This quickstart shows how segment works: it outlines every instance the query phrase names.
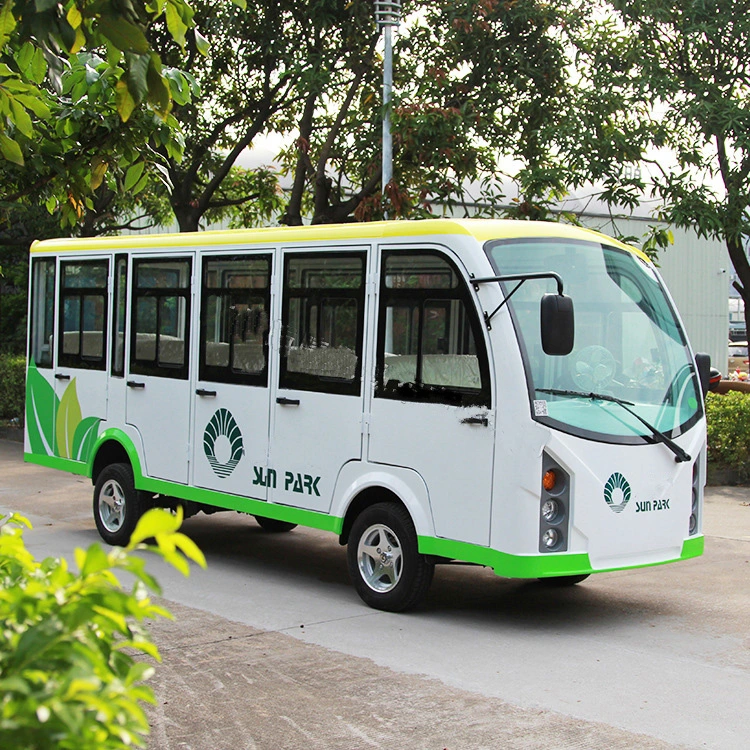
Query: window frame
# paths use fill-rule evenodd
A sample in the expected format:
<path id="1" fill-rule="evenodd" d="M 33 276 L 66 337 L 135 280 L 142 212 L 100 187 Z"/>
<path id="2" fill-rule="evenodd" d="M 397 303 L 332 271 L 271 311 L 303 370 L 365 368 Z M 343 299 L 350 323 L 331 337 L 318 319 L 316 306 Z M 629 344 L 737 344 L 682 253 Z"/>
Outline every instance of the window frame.
<path id="1" fill-rule="evenodd" d="M 65 259 L 60 261 L 58 275 L 60 312 L 58 320 L 58 335 L 57 350 L 59 367 L 102 371 L 106 371 L 108 342 L 109 287 L 110 257 L 87 259 Z M 95 357 L 83 354 L 84 312 L 83 300 L 87 297 L 102 297 L 102 327 L 95 332 L 101 332 L 101 354 Z M 69 266 L 104 266 L 106 270 L 104 286 L 74 287 L 65 287 L 65 274 L 64 269 Z M 79 317 L 79 353 L 64 353 L 65 315 L 65 301 L 70 298 L 77 298 L 80 304 Z"/>
<path id="2" fill-rule="evenodd" d="M 36 368 L 50 369 L 54 367 L 55 348 L 57 335 L 55 324 L 57 280 L 58 276 L 57 261 L 56 257 L 40 257 L 31 259 L 30 270 L 30 278 L 29 333 L 28 361 L 33 360 Z M 37 361 L 35 356 L 37 343 L 43 348 L 46 339 L 47 344 L 48 361 Z M 44 267 L 51 268 L 51 280 L 47 273 L 43 271 Z M 44 284 L 44 288 L 39 289 L 40 275 Z M 51 307 L 51 321 L 49 315 Z"/>
<path id="3" fill-rule="evenodd" d="M 113 274 L 112 337 L 111 346 L 111 359 L 110 374 L 114 377 L 124 377 L 126 366 L 126 343 L 128 339 L 128 307 L 129 257 L 124 253 L 119 253 L 114 255 Z M 117 366 L 118 353 L 117 349 L 119 332 L 118 328 L 120 305 L 124 307 L 122 321 L 123 325 L 122 358 L 121 367 Z M 124 263 L 124 287 L 121 291 L 119 285 L 119 271 L 121 263 Z"/>
<path id="4" fill-rule="evenodd" d="M 193 260 L 192 256 L 174 256 L 165 255 L 156 257 L 150 256 L 133 258 L 131 271 L 132 279 L 130 297 L 130 341 L 129 372 L 134 374 L 185 380 L 189 379 L 191 319 L 192 282 Z M 168 297 L 182 298 L 185 302 L 184 321 L 183 364 L 159 363 L 159 342 L 161 335 L 159 329 L 161 300 Z M 186 286 L 158 287 L 138 287 L 138 271 L 141 266 L 155 263 L 187 263 Z M 138 301 L 143 298 L 156 298 L 155 355 L 153 360 L 137 359 L 137 319 Z"/>
<path id="5" fill-rule="evenodd" d="M 207 382 L 227 383 L 260 387 L 267 387 L 269 370 L 271 305 L 271 286 L 273 275 L 273 252 L 236 252 L 221 254 L 208 254 L 203 256 L 201 267 L 201 300 L 199 330 L 199 380 Z M 251 291 L 253 296 L 262 298 L 264 303 L 269 326 L 263 340 L 264 367 L 258 372 L 247 372 L 232 368 L 234 347 L 233 335 L 229 337 L 229 357 L 227 365 L 209 365 L 206 360 L 207 347 L 206 334 L 208 301 L 211 296 L 231 298 L 233 291 L 237 293 L 244 291 Z M 219 260 L 241 261 L 246 260 L 263 260 L 267 262 L 266 288 L 250 288 L 244 287 L 233 290 L 228 287 L 207 287 L 207 269 L 209 262 Z"/>
<path id="6" fill-rule="evenodd" d="M 443 251 L 431 248 L 384 248 L 381 253 L 374 394 L 375 398 L 427 403 L 437 403 L 457 406 L 491 408 L 492 391 L 487 344 L 479 312 L 466 280 L 451 257 Z M 423 342 L 425 322 L 424 310 L 427 305 L 444 302 L 449 303 L 455 300 L 463 305 L 465 320 L 473 336 L 481 384 L 479 389 L 454 386 L 418 385 L 420 374 L 423 369 L 425 356 Z M 387 389 L 384 382 L 385 366 L 386 312 L 389 306 L 409 309 L 411 315 L 418 310 L 415 383 L 402 385 L 396 389 Z M 411 256 L 434 257 L 447 264 L 457 279 L 456 286 L 420 288 L 395 288 L 387 286 L 387 260 L 395 256 Z"/>
<path id="7" fill-rule="evenodd" d="M 279 343 L 279 389 L 310 391 L 343 395 L 361 396 L 363 367 L 367 264 L 368 249 L 344 249 L 330 250 L 286 252 L 284 258 L 282 292 L 282 325 Z M 354 299 L 357 305 L 355 354 L 357 359 L 354 376 L 351 380 L 292 371 L 288 370 L 288 356 L 286 344 L 286 335 L 289 324 L 291 299 L 314 300 L 319 305 L 318 322 L 324 317 L 320 313 L 323 300 L 339 300 Z M 289 286 L 290 263 L 294 260 L 302 260 L 310 258 L 357 260 L 362 264 L 359 287 L 319 287 Z"/>

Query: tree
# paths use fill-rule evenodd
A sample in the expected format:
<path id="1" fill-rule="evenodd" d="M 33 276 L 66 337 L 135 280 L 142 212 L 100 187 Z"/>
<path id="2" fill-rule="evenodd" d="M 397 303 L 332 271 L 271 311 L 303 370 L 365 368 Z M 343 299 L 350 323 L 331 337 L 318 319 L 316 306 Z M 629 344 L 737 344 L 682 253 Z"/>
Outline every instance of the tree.
<path id="1" fill-rule="evenodd" d="M 387 209 L 390 216 L 430 216 L 434 205 L 464 204 L 468 182 L 479 186 L 481 197 L 491 203 L 499 198 L 500 161 L 512 156 L 523 171 L 539 170 L 552 156 L 547 144 L 538 138 L 540 123 L 557 119 L 566 99 L 565 50 L 561 33 L 566 24 L 576 23 L 576 11 L 559 2 L 476 0 L 426 2 L 417 0 L 406 5 L 394 51 L 394 93 L 393 106 L 394 178 L 383 201 L 380 181 L 381 65 L 374 43 L 376 36 L 372 7 L 345 7 L 334 28 L 322 28 L 318 38 L 311 32 L 307 56 L 329 61 L 313 84 L 306 78 L 296 100 L 296 143 L 283 154 L 285 167 L 294 175 L 294 184 L 282 222 L 298 224 L 306 211 L 315 222 L 379 219 Z"/>
<path id="2" fill-rule="evenodd" d="M 271 170 L 262 170 L 254 175 L 232 171 L 241 153 L 252 145 L 256 137 L 270 130 L 273 118 L 278 117 L 289 103 L 295 81 L 313 70 L 314 61 L 304 58 L 302 43 L 316 7 L 306 7 L 290 0 L 260 0 L 243 11 L 220 0 L 195 0 L 195 19 L 212 48 L 208 57 L 202 59 L 197 37 L 188 39 L 186 57 L 163 28 L 153 27 L 149 39 L 167 64 L 181 67 L 193 77 L 204 96 L 175 106 L 173 113 L 185 137 L 184 158 L 176 158 L 163 147 L 159 150 L 166 163 L 173 188 L 169 200 L 181 231 L 196 231 L 205 215 L 220 215 L 233 207 L 244 207 L 254 201 L 257 215 L 269 217 L 276 208 L 276 178 Z"/>
<path id="3" fill-rule="evenodd" d="M 131 192 L 156 163 L 154 147 L 141 153 L 150 140 L 178 155 L 181 142 L 169 113 L 174 100 L 184 97 L 188 88 L 180 71 L 164 67 L 144 35 L 149 26 L 163 23 L 177 43 L 184 45 L 185 35 L 192 24 L 192 11 L 185 0 L 129 0 L 123 3 L 112 0 L 72 0 L 36 2 L 5 0 L 0 7 L 0 112 L 4 116 L 0 131 L 0 153 L 4 159 L 2 204 L 6 211 L 21 202 L 44 203 L 51 210 L 59 208 L 62 222 L 74 228 L 86 208 L 93 208 L 93 194 L 103 182 L 124 183 Z"/>
<path id="4" fill-rule="evenodd" d="M 750 229 L 748 180 L 750 167 L 750 2 L 739 0 L 687 0 L 681 2 L 609 0 L 579 51 L 588 61 L 590 89 L 601 92 L 594 98 L 602 107 L 588 110 L 587 117 L 599 121 L 599 139 L 588 139 L 588 154 L 576 157 L 604 165 L 613 176 L 612 152 L 618 152 L 623 163 L 647 162 L 653 174 L 652 190 L 665 202 L 660 217 L 674 225 L 694 229 L 699 235 L 724 241 L 738 278 L 736 286 L 745 303 L 746 319 L 750 322 L 750 269 L 745 248 Z M 642 179 L 630 184 L 635 194 L 647 187 Z"/>

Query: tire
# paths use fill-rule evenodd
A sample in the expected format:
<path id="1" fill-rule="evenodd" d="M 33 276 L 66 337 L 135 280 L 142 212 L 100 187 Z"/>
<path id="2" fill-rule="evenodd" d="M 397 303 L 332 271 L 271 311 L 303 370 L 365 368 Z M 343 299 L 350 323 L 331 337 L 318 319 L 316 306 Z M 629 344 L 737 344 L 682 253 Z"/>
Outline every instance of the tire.
<path id="1" fill-rule="evenodd" d="M 581 574 L 577 575 L 561 576 L 555 577 L 541 578 L 538 580 L 547 585 L 557 587 L 566 587 L 575 585 L 583 581 L 588 578 L 590 574 Z"/>
<path id="2" fill-rule="evenodd" d="M 288 532 L 297 527 L 297 524 L 292 523 L 260 516 L 255 516 L 255 519 L 264 531 L 272 533 L 277 533 Z"/>
<path id="3" fill-rule="evenodd" d="M 146 509 L 148 505 L 141 493 L 135 489 L 132 469 L 129 464 L 118 463 L 106 466 L 98 476 L 95 486 L 93 500 L 93 509 L 95 522 L 100 535 L 107 544 L 118 546 L 126 546 L 139 519 Z"/>
<path id="4" fill-rule="evenodd" d="M 358 594 L 367 605 L 376 609 L 393 612 L 405 611 L 417 605 L 425 596 L 433 578 L 434 564 L 418 553 L 417 537 L 414 525 L 406 509 L 394 503 L 383 502 L 367 507 L 355 520 L 350 533 L 347 549 L 347 558 L 350 575 Z"/>

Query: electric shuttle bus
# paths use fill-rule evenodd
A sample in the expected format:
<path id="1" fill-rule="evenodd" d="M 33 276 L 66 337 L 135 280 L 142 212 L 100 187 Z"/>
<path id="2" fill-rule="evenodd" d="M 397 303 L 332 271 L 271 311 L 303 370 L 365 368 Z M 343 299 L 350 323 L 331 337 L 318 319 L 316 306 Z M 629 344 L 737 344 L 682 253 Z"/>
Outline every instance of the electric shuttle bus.
<path id="1" fill-rule="evenodd" d="M 267 532 L 287 532 L 299 524 L 333 532 L 347 548 L 349 572 L 360 597 L 371 607 L 398 612 L 413 606 L 426 594 L 436 564 L 454 561 L 490 566 L 499 576 L 573 584 L 596 572 L 655 565 L 698 556 L 703 551 L 702 506 L 706 457 L 704 399 L 708 357 L 693 354 L 672 301 L 651 261 L 637 250 L 599 233 L 555 223 L 443 219 L 35 242 L 31 251 L 25 460 L 92 478 L 95 524 L 106 543 L 125 544 L 142 512 L 153 506 L 183 507 L 186 516 L 228 509 L 252 515 Z"/>

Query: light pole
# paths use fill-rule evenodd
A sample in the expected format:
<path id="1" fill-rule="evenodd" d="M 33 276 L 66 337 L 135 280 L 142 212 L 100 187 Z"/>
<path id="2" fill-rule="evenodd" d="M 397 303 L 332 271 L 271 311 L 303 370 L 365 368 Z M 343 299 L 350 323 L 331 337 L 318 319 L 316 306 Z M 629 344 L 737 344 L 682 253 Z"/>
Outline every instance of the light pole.
<path id="1" fill-rule="evenodd" d="M 392 29 L 400 24 L 401 0 L 375 0 L 375 11 L 378 27 L 383 29 L 385 47 L 383 69 L 383 96 L 382 151 L 382 193 L 385 198 L 386 189 L 392 178 L 392 155 L 391 112 L 390 108 L 392 88 Z M 387 220 L 388 215 L 386 210 L 384 215 Z"/>

